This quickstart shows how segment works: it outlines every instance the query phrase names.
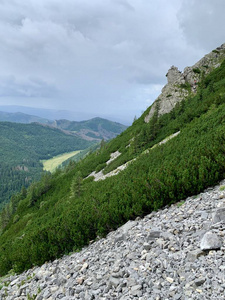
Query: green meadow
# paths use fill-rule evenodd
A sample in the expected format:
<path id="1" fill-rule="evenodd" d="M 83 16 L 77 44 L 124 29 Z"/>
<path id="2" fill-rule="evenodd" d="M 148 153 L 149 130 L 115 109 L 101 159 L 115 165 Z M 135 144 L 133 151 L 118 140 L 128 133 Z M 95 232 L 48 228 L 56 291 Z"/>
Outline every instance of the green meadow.
<path id="1" fill-rule="evenodd" d="M 49 171 L 52 172 L 65 161 L 75 155 L 81 152 L 81 150 L 77 150 L 79 151 L 75 151 L 58 155 L 50 159 L 46 160 L 41 160 L 42 165 L 43 163 L 43 168 L 45 171 Z"/>

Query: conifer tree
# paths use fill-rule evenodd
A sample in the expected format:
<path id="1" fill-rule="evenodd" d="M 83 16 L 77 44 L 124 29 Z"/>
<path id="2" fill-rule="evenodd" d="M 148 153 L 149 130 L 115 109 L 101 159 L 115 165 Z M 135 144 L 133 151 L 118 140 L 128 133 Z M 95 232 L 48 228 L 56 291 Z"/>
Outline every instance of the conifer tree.
<path id="1" fill-rule="evenodd" d="M 83 179 L 81 175 L 81 173 L 79 170 L 74 177 L 72 181 L 70 191 L 71 189 L 71 196 L 74 197 L 80 197 L 82 192 L 83 192 Z"/>

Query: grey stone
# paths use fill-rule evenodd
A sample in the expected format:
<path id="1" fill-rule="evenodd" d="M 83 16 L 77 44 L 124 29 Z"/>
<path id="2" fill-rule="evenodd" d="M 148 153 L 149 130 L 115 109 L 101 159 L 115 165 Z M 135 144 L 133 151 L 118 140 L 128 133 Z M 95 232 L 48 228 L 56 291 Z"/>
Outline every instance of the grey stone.
<path id="1" fill-rule="evenodd" d="M 127 234 L 129 230 L 133 228 L 137 223 L 136 221 L 129 221 L 121 227 L 122 230 L 125 235 Z"/>
<path id="2" fill-rule="evenodd" d="M 125 240 L 126 237 L 124 233 L 120 234 L 118 234 L 115 238 L 115 243 L 117 243 L 117 242 Z"/>
<path id="3" fill-rule="evenodd" d="M 131 291 L 137 291 L 142 289 L 142 286 L 140 285 L 136 285 L 131 287 Z"/>
<path id="4" fill-rule="evenodd" d="M 187 260 L 193 262 L 201 256 L 206 254 L 204 253 L 206 252 L 201 251 L 203 250 L 197 249 L 196 250 L 190 251 L 187 255 Z"/>
<path id="5" fill-rule="evenodd" d="M 56 280 L 58 286 L 64 285 L 67 281 L 66 278 L 65 278 L 61 276 Z"/>
<path id="6" fill-rule="evenodd" d="M 20 280 L 20 278 L 17 278 L 13 280 L 10 284 L 10 286 L 12 286 L 16 284 L 18 284 L 18 283 Z M 22 279 L 21 280 L 22 282 Z"/>
<path id="7" fill-rule="evenodd" d="M 202 239 L 200 245 L 201 250 L 216 250 L 221 248 L 222 244 L 222 242 L 220 238 L 215 233 L 208 231 L 210 232 L 205 233 L 205 234 Z"/>
<path id="8" fill-rule="evenodd" d="M 143 247 L 145 250 L 150 250 L 151 248 L 151 244 L 150 244 L 146 242 L 144 242 Z"/>
<path id="9" fill-rule="evenodd" d="M 81 269 L 80 268 L 80 272 L 84 272 L 87 268 L 88 269 L 89 266 L 88 263 L 84 263 Z"/>
<path id="10" fill-rule="evenodd" d="M 147 237 L 148 242 L 149 241 L 159 238 L 161 235 L 161 231 L 153 231 L 149 232 L 149 233 Z"/>
<path id="11" fill-rule="evenodd" d="M 199 278 L 194 281 L 194 282 L 197 287 L 202 285 L 205 281 L 205 278 L 201 277 L 203 278 Z"/>
<path id="12" fill-rule="evenodd" d="M 173 297 L 173 300 L 178 300 L 182 299 L 182 294 L 180 293 L 179 294 L 175 294 Z"/>
<path id="13" fill-rule="evenodd" d="M 43 297 L 47 299 L 48 298 L 51 296 L 51 292 L 49 288 L 48 289 L 47 287 L 43 293 Z"/>
<path id="14" fill-rule="evenodd" d="M 36 300 L 43 300 L 44 299 L 43 294 L 44 293 L 39 293 L 36 298 Z"/>
<path id="15" fill-rule="evenodd" d="M 109 284 L 112 286 L 116 287 L 120 284 L 120 280 L 117 278 L 111 276 L 109 280 Z"/>
<path id="16" fill-rule="evenodd" d="M 213 219 L 212 220 L 214 224 L 218 222 L 224 221 L 225 223 L 225 208 L 220 208 L 222 209 L 218 209 L 213 215 Z"/>

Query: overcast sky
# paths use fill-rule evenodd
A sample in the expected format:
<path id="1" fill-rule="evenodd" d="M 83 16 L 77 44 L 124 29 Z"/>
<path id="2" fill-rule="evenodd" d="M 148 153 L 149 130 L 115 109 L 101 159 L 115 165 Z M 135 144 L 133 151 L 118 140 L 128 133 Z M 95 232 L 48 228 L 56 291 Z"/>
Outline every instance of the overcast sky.
<path id="1" fill-rule="evenodd" d="M 225 0 L 219 0 L 62 0 L 0 0 L 0 105 L 19 105 L 43 108 L 63 109 L 86 114 L 91 117 L 98 116 L 120 121 L 127 124 L 132 122 L 135 115 L 139 116 L 157 97 L 166 81 L 165 75 L 171 65 L 175 65 L 182 71 L 184 67 L 192 65 L 204 55 L 225 42 Z"/>

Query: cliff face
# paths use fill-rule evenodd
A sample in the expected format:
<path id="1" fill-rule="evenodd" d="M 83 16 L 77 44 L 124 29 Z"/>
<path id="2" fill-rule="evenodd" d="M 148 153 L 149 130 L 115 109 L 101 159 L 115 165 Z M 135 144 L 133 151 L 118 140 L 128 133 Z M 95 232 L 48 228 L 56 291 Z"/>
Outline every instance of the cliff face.
<path id="1" fill-rule="evenodd" d="M 183 73 L 179 71 L 177 67 L 173 66 L 169 69 L 168 73 L 166 74 L 168 83 L 163 87 L 162 92 L 152 105 L 150 110 L 148 114 L 145 118 L 145 121 L 147 124 L 157 109 L 159 115 L 165 114 L 170 112 L 175 106 L 179 102 L 191 94 L 195 94 L 197 90 L 198 83 L 203 76 L 209 73 L 214 69 L 220 66 L 221 63 L 225 56 L 225 43 L 219 47 L 214 50 L 205 56 L 194 65 L 191 67 L 186 67 L 183 72 Z"/>

